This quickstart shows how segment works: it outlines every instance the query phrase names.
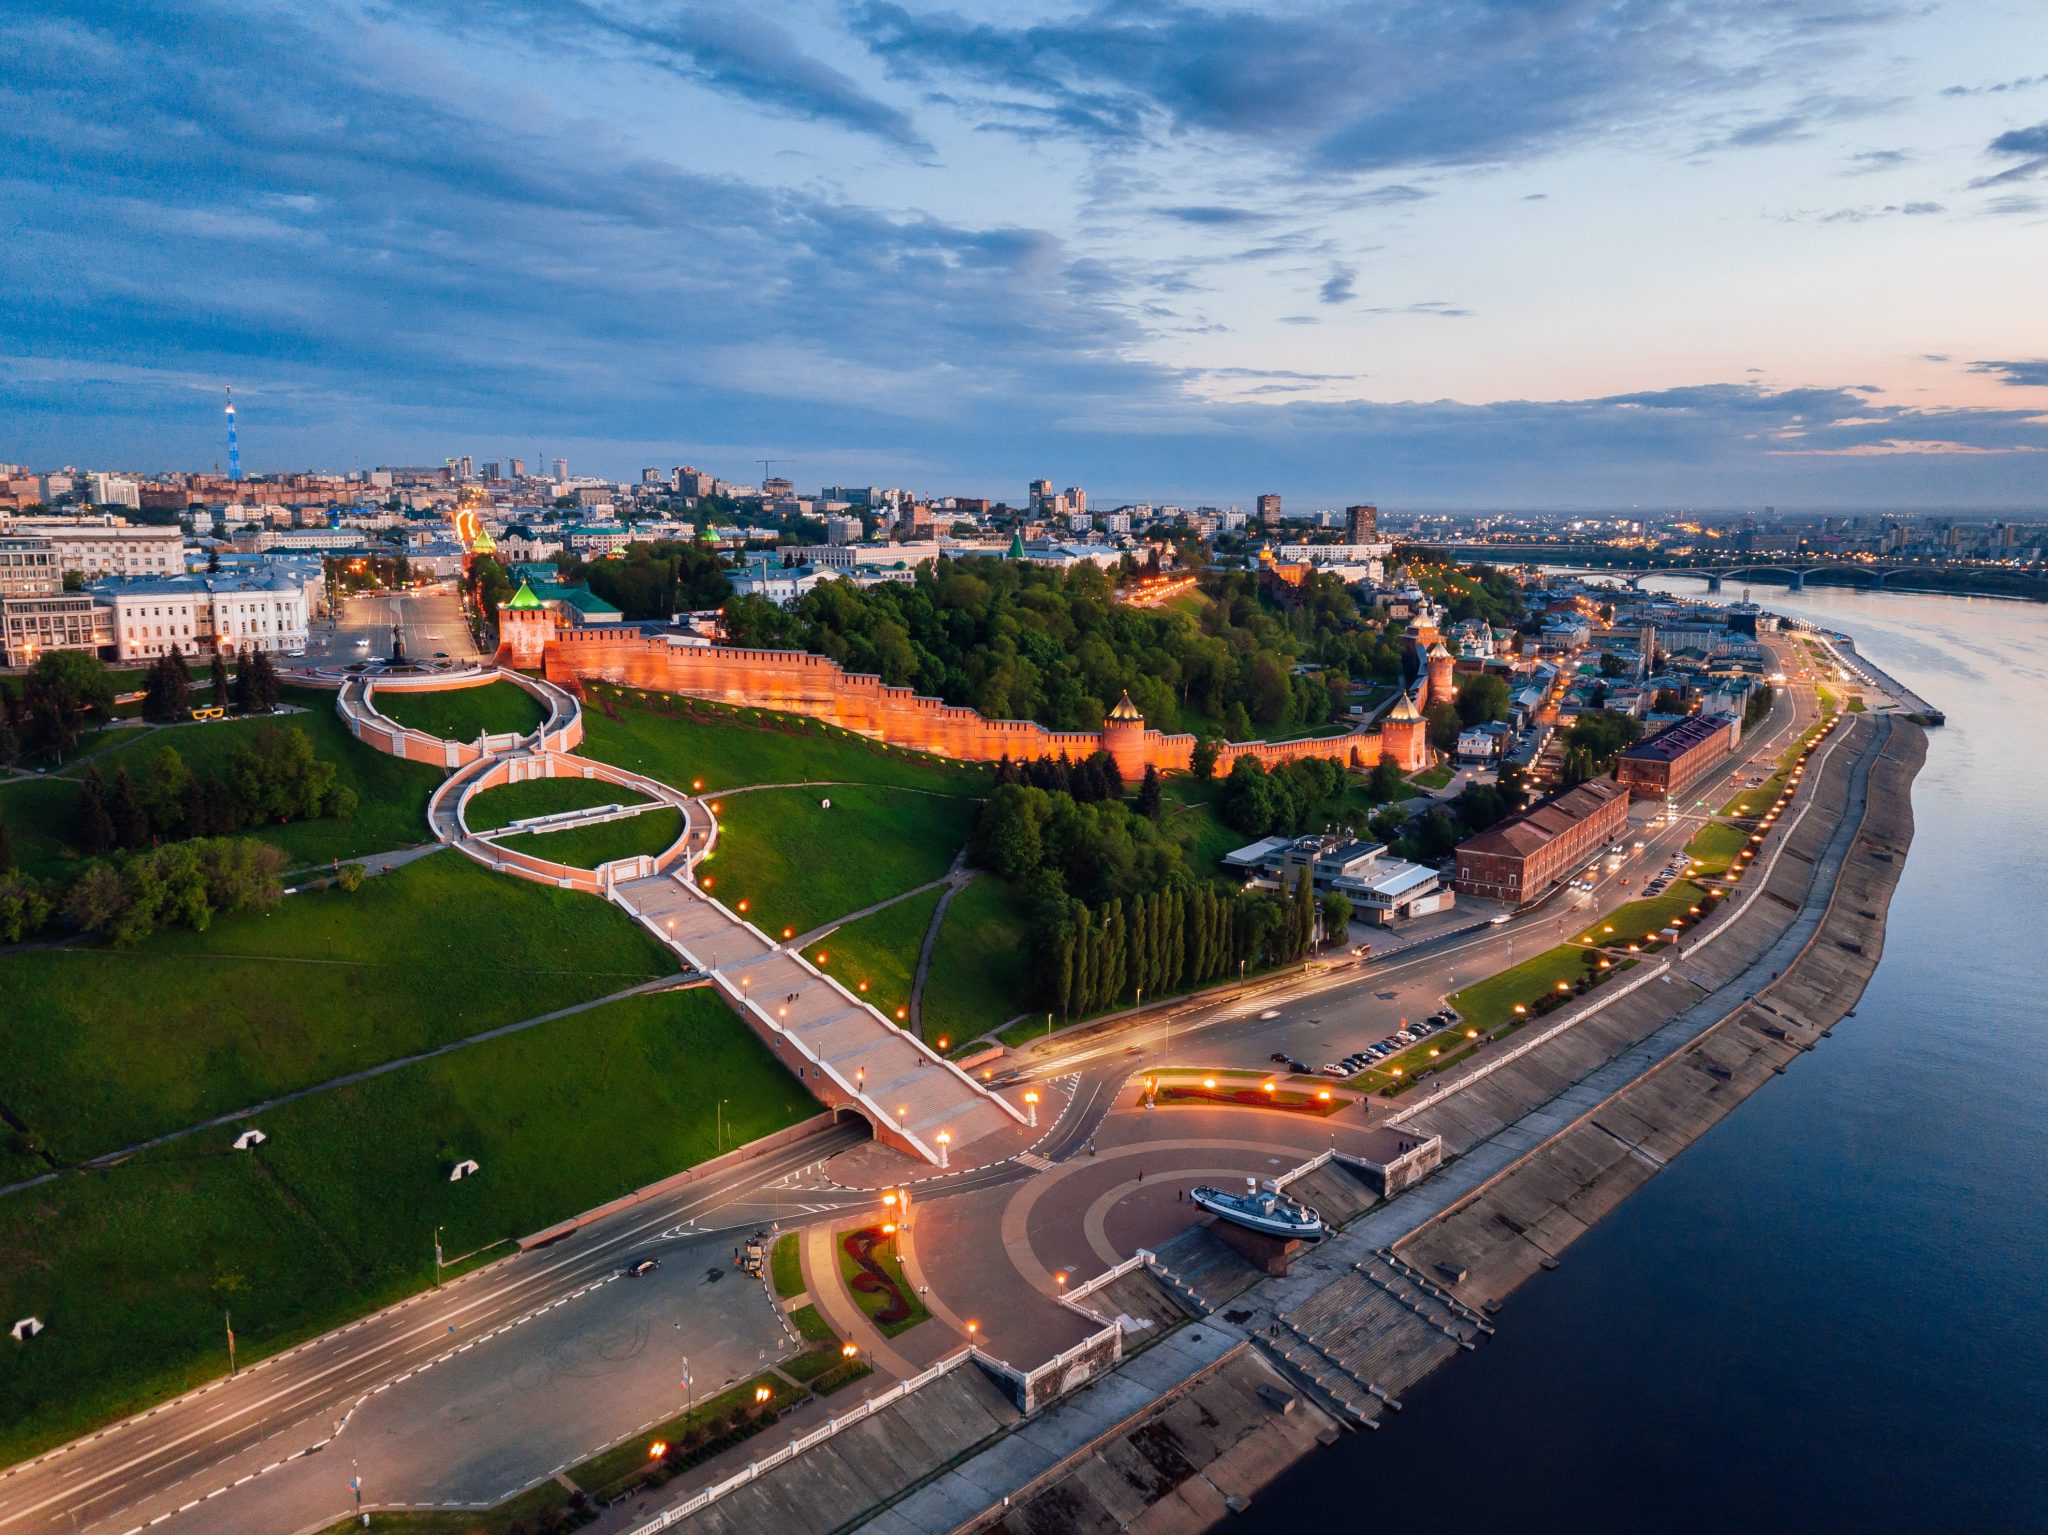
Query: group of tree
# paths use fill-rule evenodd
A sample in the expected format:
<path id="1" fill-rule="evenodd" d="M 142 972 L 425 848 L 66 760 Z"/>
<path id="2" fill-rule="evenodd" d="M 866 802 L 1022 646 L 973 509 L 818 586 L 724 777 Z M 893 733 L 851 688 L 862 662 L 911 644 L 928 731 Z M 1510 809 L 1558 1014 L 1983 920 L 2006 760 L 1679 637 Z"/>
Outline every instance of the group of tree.
<path id="1" fill-rule="evenodd" d="M 515 588 L 502 564 L 492 555 L 480 554 L 473 557 L 462 579 L 471 609 L 486 625 L 496 625 L 498 608 L 514 594 Z"/>
<path id="2" fill-rule="evenodd" d="M 1315 941 L 1317 905 L 1306 870 L 1293 892 L 1237 891 L 1211 882 L 1174 885 L 1152 894 L 1114 897 L 1095 905 L 1052 894 L 1034 912 L 1034 942 L 1039 961 L 1035 969 L 1041 1006 L 1064 1017 L 1083 1017 L 1135 998 L 1139 992 L 1160 997 L 1240 973 L 1240 966 L 1263 967 L 1301 958 Z"/>
<path id="3" fill-rule="evenodd" d="M 282 897 L 281 876 L 286 860 L 282 851 L 254 839 L 195 838 L 92 864 L 71 886 L 63 902 L 64 916 L 82 930 L 100 934 L 119 944 L 130 945 L 163 928 L 177 925 L 204 930 L 215 915 L 272 907 Z"/>
<path id="4" fill-rule="evenodd" d="M 1626 711 L 1595 710 L 1581 713 L 1565 736 L 1562 780 L 1568 787 L 1608 772 L 1621 751 L 1642 735 L 1642 721 Z"/>
<path id="5" fill-rule="evenodd" d="M 80 651 L 51 651 L 40 658 L 16 684 L 0 681 L 0 763 L 12 763 L 25 757 L 56 761 L 71 751 L 88 725 L 103 723 L 112 717 L 115 690 L 110 672 L 97 658 Z"/>
<path id="6" fill-rule="evenodd" d="M 152 661 L 145 671 L 141 714 L 146 721 L 162 724 L 183 721 L 194 706 L 232 706 L 241 713 L 269 712 L 275 708 L 281 695 L 281 680 L 270 654 L 255 650 L 242 655 L 231 680 L 225 658 L 213 655 L 204 694 L 198 690 L 182 653 L 170 651 Z"/>
<path id="7" fill-rule="evenodd" d="M 1327 805 L 1346 788 L 1347 775 L 1343 764 L 1331 758 L 1302 757 L 1268 767 L 1255 756 L 1238 756 L 1225 780 L 1217 808 L 1220 818 L 1233 829 L 1249 837 L 1303 832 L 1325 818 Z"/>
<path id="8" fill-rule="evenodd" d="M 826 581 L 784 608 L 752 595 L 726 603 L 727 631 L 738 644 L 809 650 L 830 656 L 848 668 L 999 718 L 1031 719 L 1055 729 L 1094 731 L 1126 687 L 1145 718 L 1163 730 L 1194 726 L 1238 738 L 1323 722 L 1342 707 L 1354 677 L 1398 678 L 1402 662 L 1397 631 L 1381 620 L 1361 617 L 1341 582 L 1314 576 L 1296 605 L 1272 605 L 1248 573 L 1211 573 L 1191 602 L 1140 608 L 1118 600 L 1113 575 L 1088 564 L 1062 570 L 988 557 L 924 565 L 910 583 L 886 582 L 860 589 L 847 581 Z"/>
<path id="9" fill-rule="evenodd" d="M 235 746 L 219 773 L 192 770 L 172 745 L 154 752 L 138 775 L 131 775 L 125 763 L 117 766 L 109 781 L 96 766 L 89 767 L 81 780 L 73 842 L 91 857 L 191 837 L 215 837 L 256 826 L 316 818 L 349 819 L 358 805 L 355 789 L 336 782 L 336 765 L 318 759 L 305 732 L 294 726 L 282 730 L 266 726 Z"/>
<path id="10" fill-rule="evenodd" d="M 1123 791 L 1121 772 L 1113 757 L 1107 751 L 1098 751 L 1076 763 L 1066 754 L 1014 761 L 1005 755 L 997 764 L 992 786 L 1016 784 L 1069 795 L 1080 804 L 1121 798 Z M 1149 775 L 1156 785 L 1156 774 L 1148 769 Z"/>
<path id="11" fill-rule="evenodd" d="M 1081 803 L 1070 793 L 1013 782 L 994 787 L 980 812 L 970 842 L 969 857 L 977 866 L 1023 885 L 1033 898 L 1070 896 L 1094 903 L 1163 889 L 1172 884 L 1193 882 L 1182 849 L 1160 827 L 1116 798 Z"/>
<path id="12" fill-rule="evenodd" d="M 1497 628 L 1517 628 L 1524 621 L 1526 605 L 1520 583 L 1508 571 L 1489 565 L 1438 566 L 1419 562 L 1415 567 L 1420 587 L 1441 605 L 1453 622 L 1480 619 Z"/>
<path id="13" fill-rule="evenodd" d="M 674 613 L 714 608 L 724 604 L 732 592 L 728 575 L 715 549 L 689 542 L 668 540 L 629 544 L 620 557 L 585 563 L 573 557 L 557 562 L 564 581 L 583 581 L 593 593 L 619 609 L 627 620 L 665 619 Z"/>
<path id="14" fill-rule="evenodd" d="M 1771 684 L 1759 684 L 1750 694 L 1744 708 L 1743 727 L 1745 732 L 1768 716 L 1773 706 L 1775 694 Z"/>

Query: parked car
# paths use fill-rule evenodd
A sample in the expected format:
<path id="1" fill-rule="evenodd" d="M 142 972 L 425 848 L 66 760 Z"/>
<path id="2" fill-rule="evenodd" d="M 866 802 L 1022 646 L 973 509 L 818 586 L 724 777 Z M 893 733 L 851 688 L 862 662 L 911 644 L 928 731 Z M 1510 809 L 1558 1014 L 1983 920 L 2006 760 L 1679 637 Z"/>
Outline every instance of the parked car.
<path id="1" fill-rule="evenodd" d="M 1346 1069 L 1337 1063 L 1327 1063 L 1319 1069 L 1323 1075 L 1340 1078 L 1350 1075 Z"/>
<path id="2" fill-rule="evenodd" d="M 1275 1051 L 1269 1056 L 1269 1060 L 1275 1063 L 1285 1064 L 1289 1062 L 1290 1058 L 1284 1051 Z"/>

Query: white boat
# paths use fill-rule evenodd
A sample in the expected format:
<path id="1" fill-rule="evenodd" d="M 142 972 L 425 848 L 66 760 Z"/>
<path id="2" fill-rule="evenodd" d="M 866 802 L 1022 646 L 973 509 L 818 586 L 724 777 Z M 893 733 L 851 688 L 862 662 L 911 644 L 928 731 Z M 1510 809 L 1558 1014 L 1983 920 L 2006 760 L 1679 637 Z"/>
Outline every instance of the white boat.
<path id="1" fill-rule="evenodd" d="M 1200 1208 L 1243 1227 L 1282 1239 L 1318 1241 L 1327 1235 L 1327 1228 L 1318 1210 L 1288 1198 L 1271 1185 L 1261 1186 L 1257 1179 L 1246 1178 L 1246 1192 L 1234 1194 L 1208 1186 L 1196 1186 L 1189 1195 Z"/>

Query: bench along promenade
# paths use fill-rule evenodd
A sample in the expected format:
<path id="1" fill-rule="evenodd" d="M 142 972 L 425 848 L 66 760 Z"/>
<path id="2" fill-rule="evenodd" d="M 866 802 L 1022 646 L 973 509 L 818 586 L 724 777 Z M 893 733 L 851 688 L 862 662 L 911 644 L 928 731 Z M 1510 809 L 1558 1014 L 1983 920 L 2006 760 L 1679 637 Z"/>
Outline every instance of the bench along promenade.
<path id="1" fill-rule="evenodd" d="M 493 870 L 605 898 L 629 913 L 708 981 L 827 1109 L 866 1120 L 878 1140 L 940 1168 L 997 1159 L 1017 1149 L 1008 1143 L 1027 1122 L 1026 1111 L 983 1086 L 805 958 L 791 942 L 777 940 L 715 898 L 695 877 L 696 866 L 716 846 L 719 823 L 707 799 L 643 775 L 574 753 L 583 738 L 582 703 L 570 689 L 514 670 L 484 667 L 470 672 L 341 677 L 320 670 L 293 674 L 294 681 L 336 688 L 336 709 L 354 737 L 382 752 L 450 769 L 428 803 L 429 828 L 436 839 Z M 681 813 L 681 833 L 665 850 L 582 868 L 507 847 L 470 827 L 466 809 L 478 793 L 510 784 L 567 776 L 605 782 Z M 471 688 L 507 681 L 534 696 L 548 711 L 542 724 L 529 734 L 484 735 L 471 742 L 448 740 L 402 725 L 377 709 L 376 695 Z"/>

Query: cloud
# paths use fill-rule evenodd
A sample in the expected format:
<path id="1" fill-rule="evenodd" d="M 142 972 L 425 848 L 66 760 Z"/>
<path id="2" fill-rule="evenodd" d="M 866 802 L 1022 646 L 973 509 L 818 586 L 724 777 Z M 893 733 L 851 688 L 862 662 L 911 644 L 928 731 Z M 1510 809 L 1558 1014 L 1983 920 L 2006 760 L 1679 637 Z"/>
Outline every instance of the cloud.
<path id="1" fill-rule="evenodd" d="M 497 42 L 516 38 L 545 46 L 549 52 L 615 53 L 692 81 L 773 115 L 830 123 L 924 156 L 931 147 L 902 109 L 868 92 L 847 74 L 804 51 L 783 27 L 753 8 L 704 0 L 666 7 L 638 6 L 630 0 L 442 0 L 396 12 L 413 20 L 459 27 Z"/>
<path id="2" fill-rule="evenodd" d="M 897 0 L 855 0 L 848 25 L 895 75 L 935 91 L 968 82 L 985 112 L 1023 132 L 1058 132 L 1108 149 L 1194 136 L 1257 146 L 1278 155 L 1303 176 L 1510 163 L 1629 130 L 1666 130 L 1810 61 L 1836 58 L 1894 10 L 1888 0 L 1843 7 L 1830 0 L 1620 0 L 1600 5 L 1483 0 L 1464 5 L 1311 3 L 1283 11 L 1242 5 L 1105 0 L 1049 18 L 1017 22 L 985 20 L 974 10 L 914 8 Z M 1736 125 L 1719 135 L 1728 147 L 1771 141 L 1857 109 L 1849 98 L 1809 96 L 1769 121 Z"/>
<path id="3" fill-rule="evenodd" d="M 1205 204 L 1160 207 L 1154 210 L 1159 215 L 1180 223 L 1206 227 L 1230 227 L 1261 224 L 1269 221 L 1269 215 L 1255 210 L 1232 206 Z"/>
<path id="4" fill-rule="evenodd" d="M 1335 266 L 1318 289 L 1320 301 L 1325 304 L 1338 304 L 1347 303 L 1355 297 L 1356 270 L 1350 267 Z"/>
<path id="5" fill-rule="evenodd" d="M 2017 158 L 2020 162 L 2002 171 L 1970 181 L 1971 188 L 1985 188 L 2030 179 L 2048 170 L 2048 120 L 2025 128 L 2010 130 L 1997 136 L 1988 146 L 1986 153 L 1994 157 Z"/>
<path id="6" fill-rule="evenodd" d="M 1942 440 L 1887 439 L 1837 448 L 1775 448 L 1768 451 L 1774 456 L 1813 457 L 1864 457 L 2026 454 L 2048 452 L 2048 447 L 2026 444 L 1989 446 Z"/>
<path id="7" fill-rule="evenodd" d="M 1928 201 L 1916 201 L 1899 204 L 1871 205 L 1839 209 L 1823 214 L 1804 213 L 1787 215 L 1788 220 L 1795 222 L 1814 222 L 1834 224 L 1855 224 L 1892 216 L 1924 216 L 1940 214 L 1945 211 L 1943 203 Z"/>
<path id="8" fill-rule="evenodd" d="M 1860 175 L 1876 173 L 1901 167 L 1912 162 L 1915 157 L 1910 151 L 1899 149 L 1865 150 L 1851 155 L 1844 175 Z"/>
<path id="9" fill-rule="evenodd" d="M 1945 97 L 1961 97 L 2014 92 L 2030 89 L 2048 83 L 2048 74 L 2035 74 L 2005 81 L 1976 86 L 1955 85 L 1944 88 L 1940 94 Z"/>
<path id="10" fill-rule="evenodd" d="M 1393 306 L 1379 306 L 1366 309 L 1363 313 L 1380 316 L 1413 315 L 1443 318 L 1470 318 L 1475 312 L 1469 309 L 1452 305 L 1444 301 L 1433 300 Z"/>
<path id="11" fill-rule="evenodd" d="M 2024 360 L 1977 361 L 1970 364 L 1968 372 L 1996 376 L 2007 384 L 2026 387 L 2048 387 L 2048 357 Z"/>

